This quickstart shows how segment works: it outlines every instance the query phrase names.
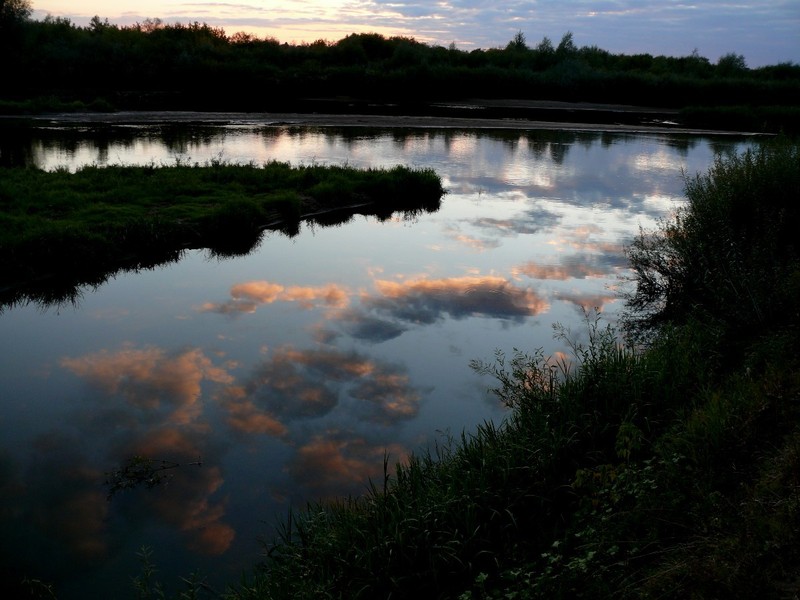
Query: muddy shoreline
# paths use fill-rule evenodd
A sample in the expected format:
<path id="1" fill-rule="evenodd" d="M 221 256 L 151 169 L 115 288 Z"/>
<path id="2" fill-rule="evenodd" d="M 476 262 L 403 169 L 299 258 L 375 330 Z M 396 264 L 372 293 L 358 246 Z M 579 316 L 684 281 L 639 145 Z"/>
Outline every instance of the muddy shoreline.
<path id="1" fill-rule="evenodd" d="M 152 125 L 182 123 L 225 124 L 241 124 L 266 126 L 361 127 L 388 129 L 394 128 L 542 130 L 570 130 L 599 132 L 713 135 L 762 135 L 745 131 L 706 129 L 681 126 L 677 110 L 637 106 L 521 100 L 464 101 L 428 104 L 420 106 L 381 104 L 337 100 L 318 99 L 299 102 L 297 111 L 255 112 L 143 111 L 123 111 L 108 113 L 52 113 L 9 118 L 37 123 L 66 124 Z"/>

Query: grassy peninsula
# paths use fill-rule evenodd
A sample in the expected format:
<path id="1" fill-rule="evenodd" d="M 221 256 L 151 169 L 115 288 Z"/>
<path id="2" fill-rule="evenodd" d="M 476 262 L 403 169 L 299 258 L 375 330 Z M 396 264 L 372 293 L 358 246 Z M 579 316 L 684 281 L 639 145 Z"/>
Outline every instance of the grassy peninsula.
<path id="1" fill-rule="evenodd" d="M 800 250 L 795 235 L 800 227 L 800 147 L 784 142 L 718 160 L 709 173 L 687 180 L 688 205 L 656 231 L 642 233 L 628 251 L 634 273 L 625 322 L 626 340 L 595 316 L 587 315 L 588 342 L 580 344 L 571 332 L 555 327 L 574 350 L 570 360 L 555 360 L 539 353 L 498 356 L 495 363 L 474 363 L 475 368 L 496 377 L 495 394 L 512 409 L 503 425 L 486 424 L 394 468 L 386 463 L 384 481 L 373 482 L 370 494 L 330 504 L 313 504 L 290 518 L 264 563 L 227 595 L 233 598 L 456 598 L 460 599 L 607 598 L 785 598 L 797 593 L 800 568 L 800 295 Z"/>
<path id="2" fill-rule="evenodd" d="M 117 270 L 143 268 L 178 258 L 186 248 L 207 248 L 219 256 L 247 253 L 257 244 L 265 229 L 278 229 L 292 236 L 303 219 L 326 225 L 345 221 L 357 213 L 387 218 L 395 211 L 437 211 L 444 191 L 439 176 L 431 170 L 399 166 L 389 169 L 361 169 L 345 166 L 294 166 L 278 162 L 240 165 L 217 162 L 206 164 L 86 167 L 72 173 L 64 169 L 52 171 L 30 168 L 0 168 L 0 298 L 4 303 L 36 299 L 36 284 L 42 282 L 50 301 L 69 296 L 79 284 L 98 283 Z"/>

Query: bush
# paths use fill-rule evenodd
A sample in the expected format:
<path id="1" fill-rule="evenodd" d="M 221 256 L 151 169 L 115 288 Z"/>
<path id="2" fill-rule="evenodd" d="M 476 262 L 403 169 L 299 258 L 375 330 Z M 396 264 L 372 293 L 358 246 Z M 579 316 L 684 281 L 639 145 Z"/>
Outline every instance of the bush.
<path id="1" fill-rule="evenodd" d="M 748 151 L 738 156 L 718 157 L 708 173 L 686 180 L 688 204 L 680 209 L 673 223 L 664 223 L 658 232 L 642 232 L 627 251 L 633 272 L 632 280 L 636 287 L 627 299 L 630 333 L 641 334 L 667 323 L 682 325 L 693 319 L 707 323 L 717 323 L 743 341 L 785 324 L 787 319 L 797 324 L 797 280 L 800 269 L 800 246 L 797 241 L 800 219 L 800 147 L 784 139 Z"/>

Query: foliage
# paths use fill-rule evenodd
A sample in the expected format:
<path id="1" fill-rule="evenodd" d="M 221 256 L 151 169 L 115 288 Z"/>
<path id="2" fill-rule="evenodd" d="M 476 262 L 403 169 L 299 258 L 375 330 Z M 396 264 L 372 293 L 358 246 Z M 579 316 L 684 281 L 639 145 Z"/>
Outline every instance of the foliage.
<path id="1" fill-rule="evenodd" d="M 730 333 L 747 340 L 760 333 L 772 330 L 794 316 L 798 294 L 800 248 L 797 244 L 797 232 L 800 227 L 800 147 L 784 140 L 765 144 L 740 156 L 718 157 L 708 174 L 686 179 L 687 205 L 680 210 L 672 223 L 665 223 L 659 231 L 641 233 L 628 250 L 636 288 L 628 297 L 632 330 L 641 332 L 665 323 L 684 324 L 691 319 L 708 322 L 718 322 Z"/>
<path id="2" fill-rule="evenodd" d="M 4 25 L 11 21 L 22 21 L 29 18 L 32 12 L 32 9 L 30 0 L 0 0 L 0 24 Z"/>
<path id="3" fill-rule="evenodd" d="M 508 45 L 506 50 L 517 51 L 523 51 L 528 50 L 528 47 L 524 33 L 520 29 L 515 35 Z"/>
<path id="4" fill-rule="evenodd" d="M 32 12 L 31 0 L 0 0 L 0 52 L 3 56 L 3 61 L 7 63 L 19 56 L 19 47 L 22 43 L 25 31 L 29 25 L 28 20 Z M 0 73 L 2 73 L 2 67 L 0 67 Z"/>
<path id="5" fill-rule="evenodd" d="M 744 56 L 733 53 L 729 53 L 719 57 L 717 64 L 717 73 L 721 76 L 728 76 L 736 74 L 743 74 L 747 69 L 746 61 Z"/>

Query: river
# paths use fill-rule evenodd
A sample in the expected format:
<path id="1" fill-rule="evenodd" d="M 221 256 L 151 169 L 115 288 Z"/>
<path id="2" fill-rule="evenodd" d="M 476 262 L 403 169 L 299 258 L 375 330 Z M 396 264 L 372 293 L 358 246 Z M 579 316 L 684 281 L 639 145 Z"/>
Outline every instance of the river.
<path id="1" fill-rule="evenodd" d="M 277 522 L 309 500 L 364 493 L 369 477 L 381 479 L 384 454 L 393 462 L 488 420 L 501 421 L 505 411 L 487 390 L 493 383 L 469 369 L 471 359 L 492 361 L 495 351 L 544 349 L 548 354 L 567 350 L 553 335 L 553 323 L 561 323 L 581 338 L 585 311 L 597 309 L 613 324 L 623 306 L 618 294 L 627 272 L 623 248 L 641 228 L 652 228 L 683 203 L 684 176 L 707 170 L 717 153 L 741 150 L 753 142 L 746 138 L 586 131 L 334 128 L 221 119 L 214 122 L 84 124 L 51 120 L 15 129 L 0 140 L 0 163 L 74 169 L 86 164 L 154 164 L 279 161 L 376 167 L 400 164 L 436 169 L 448 191 L 438 212 L 380 220 L 360 216 L 338 227 L 303 226 L 297 237 L 269 231 L 249 256 L 225 259 L 190 250 L 179 262 L 143 272 L 118 274 L 96 289 L 85 288 L 75 304 L 7 306 L 0 313 L 0 550 L 6 576 L 52 582 L 59 598 L 134 596 L 131 578 L 142 574 L 136 553 L 148 546 L 161 579 L 174 591 L 179 577 L 197 571 L 219 590 L 259 560 Z M 162 480 L 109 496 L 108 476 L 137 454 L 156 461 Z"/>

